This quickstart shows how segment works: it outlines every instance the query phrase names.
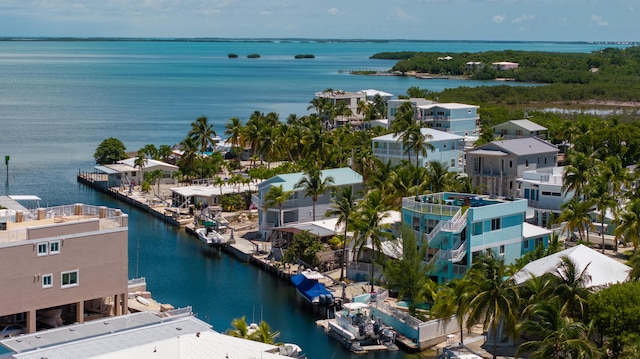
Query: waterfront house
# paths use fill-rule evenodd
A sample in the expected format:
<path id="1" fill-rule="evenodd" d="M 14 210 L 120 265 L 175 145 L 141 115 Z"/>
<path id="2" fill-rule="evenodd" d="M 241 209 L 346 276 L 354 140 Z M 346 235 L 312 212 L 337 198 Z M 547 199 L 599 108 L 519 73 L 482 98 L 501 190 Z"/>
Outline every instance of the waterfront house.
<path id="1" fill-rule="evenodd" d="M 412 98 L 408 99 L 395 99 L 387 101 L 387 111 L 388 127 L 392 124 L 394 120 L 399 107 L 406 102 L 410 102 L 413 108 L 416 108 L 417 106 L 434 104 L 435 102 L 431 100 L 427 100 L 423 98 Z"/>
<path id="2" fill-rule="evenodd" d="M 456 103 L 439 103 L 429 100 L 412 98 L 407 100 L 392 100 L 388 101 L 388 113 L 389 127 L 393 122 L 398 109 L 403 103 L 409 101 L 414 109 L 414 118 L 422 123 L 424 127 L 433 128 L 445 132 L 449 132 L 461 136 L 472 136 L 478 134 L 479 117 L 477 110 L 479 106 Z"/>
<path id="3" fill-rule="evenodd" d="M 550 233 L 548 230 L 525 223 L 525 215 L 527 208 L 527 201 L 523 199 L 510 199 L 459 193 L 443 192 L 412 197 L 407 197 L 402 199 L 402 222 L 414 230 L 421 246 L 427 246 L 427 261 L 433 265 L 431 275 L 434 280 L 441 283 L 463 276 L 475 258 L 488 251 L 503 258 L 508 265 L 540 244 L 547 246 Z"/>
<path id="4" fill-rule="evenodd" d="M 427 127 L 446 132 L 449 132 L 461 136 L 470 136 L 478 133 L 479 117 L 477 110 L 479 106 L 456 103 L 432 103 L 434 104 L 418 105 L 416 108 L 416 113 L 417 119 L 423 123 Z"/>
<path id="5" fill-rule="evenodd" d="M 517 197 L 526 199 L 528 204 L 527 220 L 534 224 L 541 226 L 546 226 L 549 222 L 552 215 L 558 216 L 562 211 L 561 205 L 571 199 L 574 193 L 573 191 L 566 192 L 562 189 L 563 181 L 564 167 L 551 167 L 525 171 L 524 170 L 522 178 L 517 179 L 518 186 Z"/>
<path id="6" fill-rule="evenodd" d="M 174 183 L 173 174 L 180 169 L 177 166 L 161 161 L 150 159 L 146 159 L 143 167 L 135 167 L 136 158 L 131 157 L 113 164 L 94 166 L 95 170 L 100 173 L 106 174 L 106 186 L 109 188 L 117 187 L 134 186 L 139 185 L 144 179 L 144 175 L 153 172 L 157 170 L 162 171 L 162 177 L 159 183 Z"/>
<path id="7" fill-rule="evenodd" d="M 496 196 L 516 197 L 518 189 L 517 179 L 523 177 L 524 171 L 545 168 L 552 168 L 557 166 L 558 148 L 552 144 L 535 137 L 528 137 L 519 139 L 494 141 L 490 143 L 476 147 L 466 152 L 466 172 L 472 179 L 472 186 L 481 187 L 484 193 Z"/>
<path id="8" fill-rule="evenodd" d="M 271 231 L 271 227 L 279 226 L 280 222 L 285 225 L 313 221 L 312 212 L 313 202 L 311 197 L 305 196 L 305 189 L 295 187 L 298 182 L 304 178 L 305 172 L 297 172 L 299 173 L 280 174 L 261 182 L 258 186 L 257 194 L 252 195 L 252 202 L 259 211 L 259 229 L 265 239 Z M 325 214 L 331 205 L 331 194 L 332 188 L 338 188 L 349 186 L 353 187 L 353 193 L 357 194 L 363 187 L 363 180 L 362 176 L 348 167 L 343 168 L 327 169 L 320 171 L 322 181 L 329 176 L 333 178 L 333 184 L 320 196 L 315 204 L 316 220 L 323 218 Z M 282 222 L 280 218 L 280 208 L 275 205 L 269 205 L 264 198 L 272 186 L 281 186 L 284 192 L 291 191 L 291 195 L 282 208 Z"/>
<path id="9" fill-rule="evenodd" d="M 54 327 L 69 323 L 81 323 L 97 317 L 127 313 L 128 277 L 128 216 L 119 210 L 100 206 L 77 204 L 27 210 L 16 204 L 14 208 L 0 210 L 0 258 L 0 289 L 0 320 L 3 324 L 14 322 L 22 323 L 30 334 L 40 327 Z"/>
<path id="10" fill-rule="evenodd" d="M 477 61 L 470 61 L 465 63 L 465 72 L 470 72 L 479 70 L 483 68 L 484 66 L 485 65 L 481 62 Z"/>
<path id="11" fill-rule="evenodd" d="M 505 140 L 521 138 L 534 136 L 546 140 L 547 128 L 537 124 L 527 119 L 522 120 L 513 120 L 502 123 L 492 127 L 495 135 Z"/>
<path id="12" fill-rule="evenodd" d="M 437 161 L 445 164 L 449 171 L 459 173 L 464 171 L 464 166 L 463 159 L 464 155 L 465 141 L 464 137 L 449 133 L 428 128 L 421 128 L 421 133 L 431 138 L 426 141 L 434 147 L 434 151 L 427 151 L 426 157 L 419 153 L 418 158 L 419 166 L 423 167 L 427 166 L 429 161 Z M 393 134 L 386 134 L 388 135 L 379 136 L 372 139 L 373 154 L 377 157 L 384 163 L 391 162 L 392 165 L 399 165 L 402 160 L 408 159 L 408 156 L 399 137 Z M 412 162 L 415 166 L 415 151 L 411 151 Z"/>

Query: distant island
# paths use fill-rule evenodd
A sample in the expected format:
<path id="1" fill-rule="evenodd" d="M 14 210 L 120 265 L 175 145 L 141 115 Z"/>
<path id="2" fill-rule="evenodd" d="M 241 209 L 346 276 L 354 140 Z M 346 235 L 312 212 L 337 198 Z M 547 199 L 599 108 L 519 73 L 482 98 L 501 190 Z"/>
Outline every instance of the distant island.
<path id="1" fill-rule="evenodd" d="M 260 55 L 255 53 L 253 54 L 246 55 L 248 56 L 246 57 L 252 59 L 256 58 L 260 58 Z"/>
<path id="2" fill-rule="evenodd" d="M 233 53 L 229 53 L 228 56 L 228 58 L 238 58 L 238 54 Z"/>
<path id="3" fill-rule="evenodd" d="M 312 54 L 297 54 L 296 56 L 295 54 L 295 59 L 312 59 L 316 57 Z"/>

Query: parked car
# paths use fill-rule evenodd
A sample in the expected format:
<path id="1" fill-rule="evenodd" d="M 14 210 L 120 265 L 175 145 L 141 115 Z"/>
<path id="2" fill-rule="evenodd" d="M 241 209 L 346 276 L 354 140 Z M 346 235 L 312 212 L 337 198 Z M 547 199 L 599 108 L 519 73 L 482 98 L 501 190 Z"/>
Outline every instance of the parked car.
<path id="1" fill-rule="evenodd" d="M 0 338 L 3 338 L 10 337 L 18 335 L 23 334 L 26 332 L 26 328 L 23 326 L 19 324 L 11 324 L 4 327 L 0 330 Z"/>

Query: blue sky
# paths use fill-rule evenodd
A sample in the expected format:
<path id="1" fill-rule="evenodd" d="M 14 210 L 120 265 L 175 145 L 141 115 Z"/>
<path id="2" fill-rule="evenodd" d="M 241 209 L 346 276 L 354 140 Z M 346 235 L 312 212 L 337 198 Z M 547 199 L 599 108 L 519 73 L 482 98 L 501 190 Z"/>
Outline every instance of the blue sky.
<path id="1" fill-rule="evenodd" d="M 640 2 L 635 0 L 340 0 L 59 0 L 0 0 L 0 36 L 155 37 L 298 38 L 464 40 L 563 41 L 640 41 Z"/>

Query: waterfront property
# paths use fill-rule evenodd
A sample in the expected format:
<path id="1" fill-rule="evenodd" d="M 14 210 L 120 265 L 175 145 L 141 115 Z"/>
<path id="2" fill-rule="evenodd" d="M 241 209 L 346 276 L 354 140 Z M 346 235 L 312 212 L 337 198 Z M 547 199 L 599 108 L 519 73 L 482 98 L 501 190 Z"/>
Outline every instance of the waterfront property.
<path id="1" fill-rule="evenodd" d="M 479 106 L 456 103 L 439 103 L 434 101 L 418 98 L 413 98 L 409 99 L 388 100 L 388 113 L 389 127 L 393 122 L 398 109 L 403 103 L 410 102 L 415 111 L 415 118 L 422 123 L 426 127 L 455 134 L 461 136 L 474 136 L 478 134 L 479 116 L 477 112 Z"/>
<path id="2" fill-rule="evenodd" d="M 546 139 L 547 128 L 527 119 L 520 120 L 513 120 L 502 123 L 492 127 L 495 135 L 505 140 L 521 138 L 534 136 L 542 139 Z"/>
<path id="3" fill-rule="evenodd" d="M 327 177 L 333 177 L 333 182 L 324 193 L 319 196 L 314 204 L 312 197 L 305 195 L 305 188 L 296 186 L 305 176 L 304 172 L 293 173 L 277 175 L 260 183 L 256 194 L 252 196 L 252 202 L 260 212 L 259 219 L 259 229 L 265 239 L 270 233 L 272 228 L 283 225 L 313 221 L 313 208 L 315 204 L 315 219 L 323 218 L 331 205 L 332 189 L 339 189 L 351 185 L 354 194 L 359 192 L 363 186 L 362 176 L 348 167 L 343 168 L 327 169 L 320 171 L 320 180 L 324 181 Z M 282 205 L 282 209 L 277 205 L 269 204 L 266 195 L 273 186 L 282 186 L 282 191 L 291 193 L 288 200 Z"/>
<path id="4" fill-rule="evenodd" d="M 45 208 L 3 210 L 0 238 L 0 273 L 0 288 L 4 288 L 0 293 L 0 320 L 4 322 L 18 322 L 24 325 L 29 334 L 41 328 L 55 327 L 68 323 L 82 323 L 89 320 L 106 316 L 127 313 L 128 273 L 128 216 L 117 209 L 79 204 Z"/>
<path id="5" fill-rule="evenodd" d="M 574 191 L 565 192 L 562 187 L 563 185 L 563 179 L 564 167 L 552 167 L 533 170 L 523 172 L 523 176 L 517 180 L 518 184 L 518 190 L 517 197 L 526 199 L 529 207 L 527 214 L 527 220 L 532 223 L 541 226 L 546 226 L 551 218 L 552 214 L 559 215 L 562 211 L 561 205 L 573 197 Z"/>
<path id="6" fill-rule="evenodd" d="M 466 153 L 466 172 L 472 179 L 473 187 L 479 187 L 486 193 L 491 195 L 515 197 L 518 191 L 517 180 L 523 176 L 524 171 L 556 167 L 558 158 L 558 148 L 552 144 L 535 137 L 507 140 L 500 140 L 476 147 Z"/>
<path id="7" fill-rule="evenodd" d="M 434 151 L 427 151 L 427 155 L 418 154 L 418 162 L 420 167 L 426 166 L 429 161 L 437 161 L 444 164 L 450 172 L 460 173 L 464 171 L 464 154 L 465 142 L 464 137 L 449 133 L 428 128 L 421 128 L 421 133 L 428 137 L 427 142 L 433 146 Z M 399 137 L 393 134 L 386 134 L 388 135 L 379 136 L 372 139 L 373 153 L 384 163 L 391 162 L 392 165 L 399 165 L 401 161 L 408 158 L 402 142 Z M 410 151 L 411 157 L 415 156 L 415 151 Z"/>
<path id="8" fill-rule="evenodd" d="M 463 276 L 476 257 L 489 251 L 504 258 L 507 264 L 512 263 L 525 253 L 531 251 L 539 244 L 548 245 L 550 231 L 525 223 L 525 216 L 527 208 L 527 201 L 523 199 L 509 199 L 458 193 L 443 192 L 439 193 L 404 198 L 402 202 L 402 211 L 403 223 L 413 228 L 421 246 L 427 246 L 427 259 L 433 266 L 431 274 L 434 280 L 441 283 Z"/>
<path id="9" fill-rule="evenodd" d="M 178 169 L 178 167 L 164 162 L 146 158 L 145 163 L 142 167 L 136 167 L 135 162 L 136 158 L 130 158 L 122 160 L 115 164 L 110 164 L 93 167 L 99 172 L 106 174 L 106 186 L 110 188 L 113 187 L 135 186 L 141 184 L 145 175 L 155 171 L 162 171 L 162 177 L 158 180 L 162 183 L 174 183 L 172 176 Z"/>
<path id="10" fill-rule="evenodd" d="M 9 350 L 9 357 L 18 359 L 71 357 L 80 359 L 99 358 L 103 359 L 114 358 L 201 358 L 236 358 L 240 359 L 298 357 L 300 353 L 292 351 L 290 347 L 300 348 L 296 346 L 279 346 L 228 336 L 214 331 L 210 325 L 187 313 L 162 318 L 149 313 L 128 314 L 130 315 L 102 319 L 90 323 L 76 324 L 63 328 L 54 329 L 44 332 L 1 340 L 0 344 Z"/>

